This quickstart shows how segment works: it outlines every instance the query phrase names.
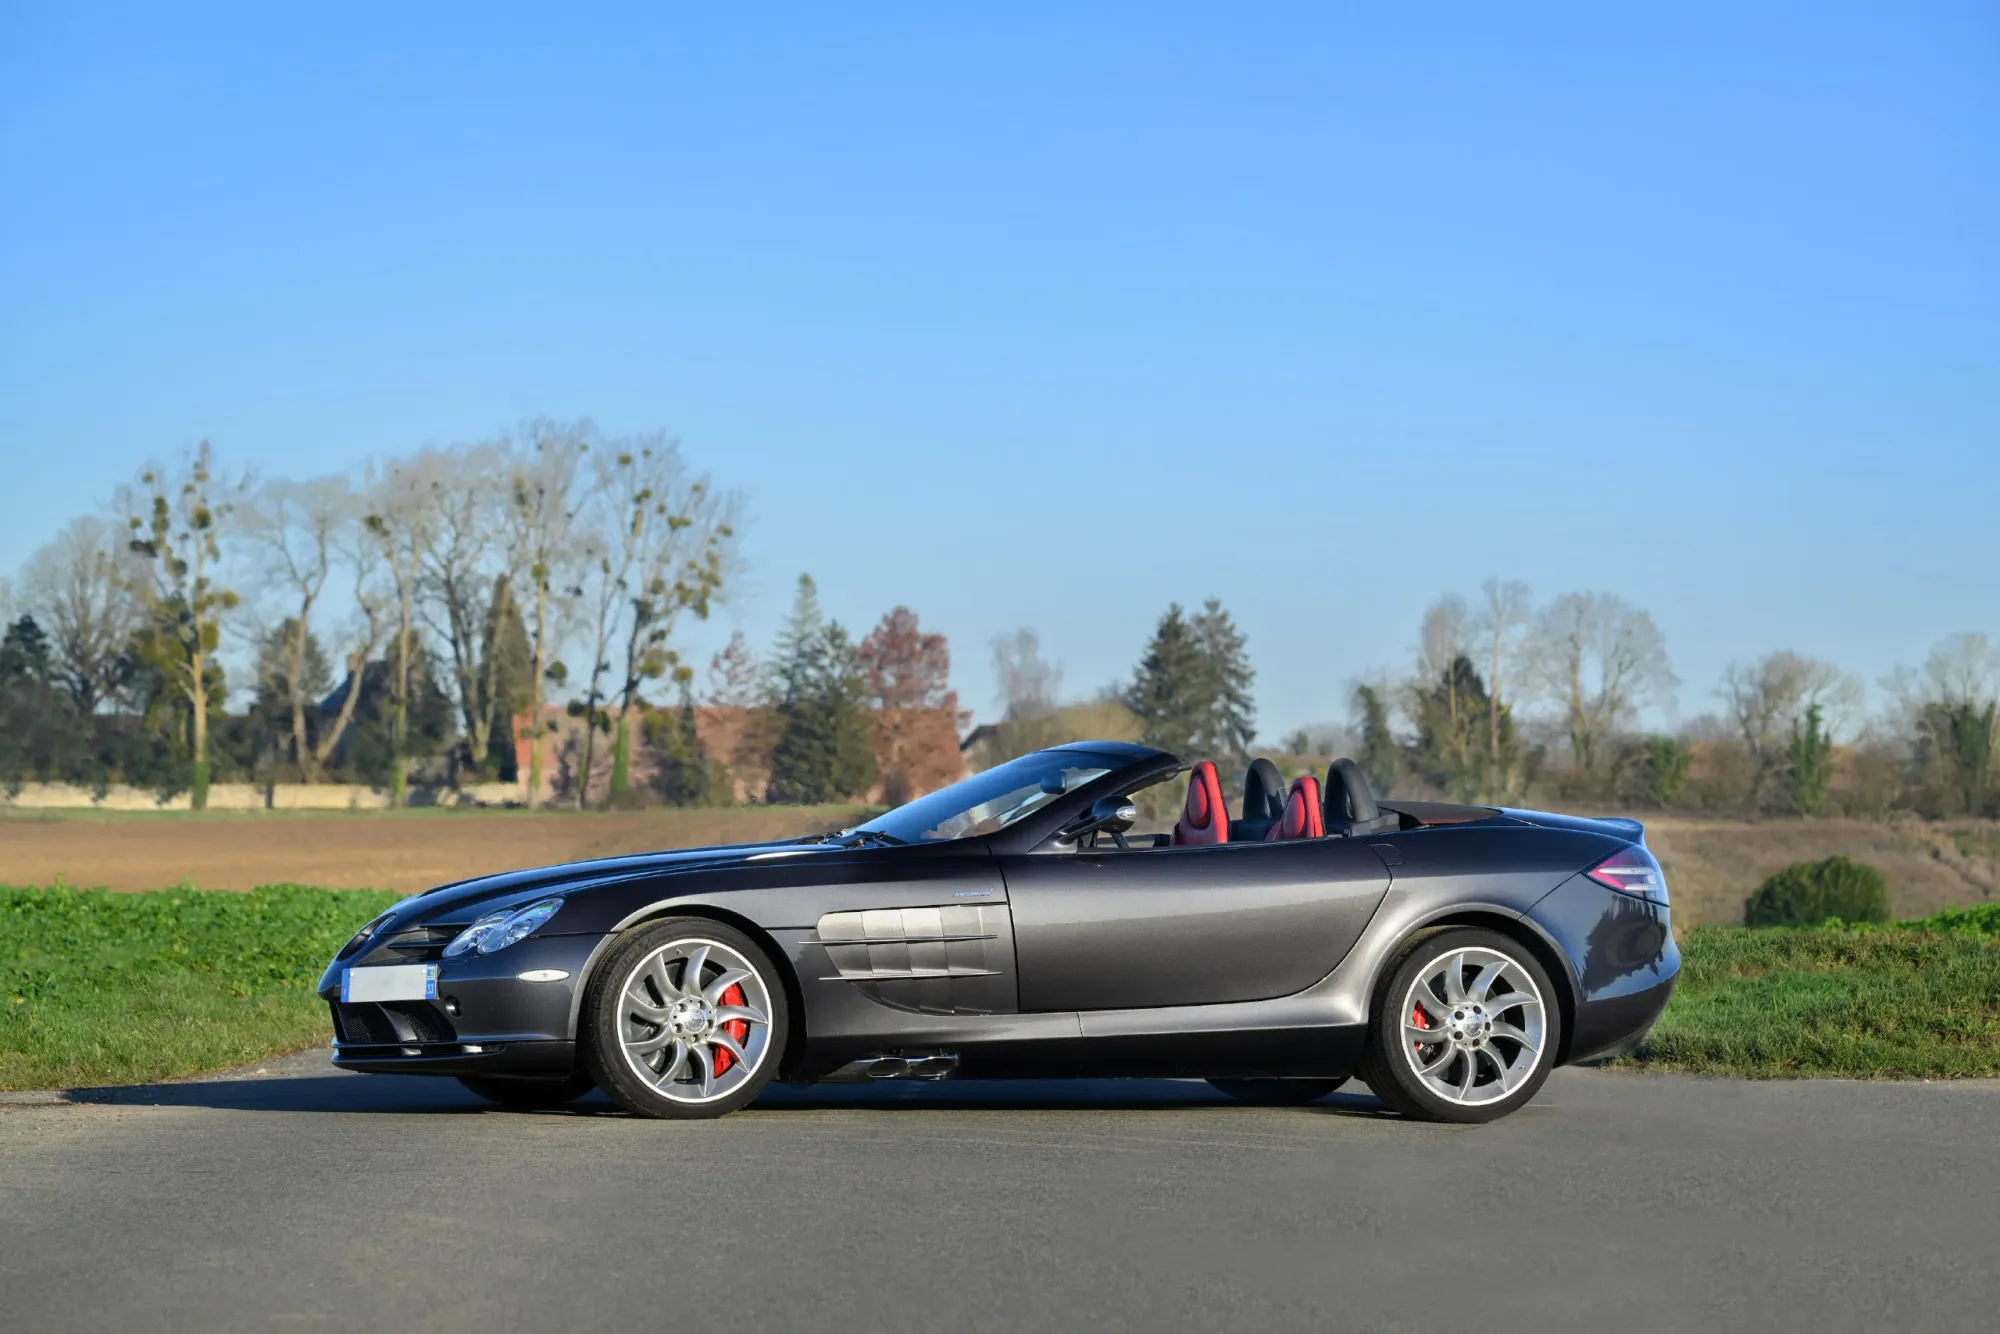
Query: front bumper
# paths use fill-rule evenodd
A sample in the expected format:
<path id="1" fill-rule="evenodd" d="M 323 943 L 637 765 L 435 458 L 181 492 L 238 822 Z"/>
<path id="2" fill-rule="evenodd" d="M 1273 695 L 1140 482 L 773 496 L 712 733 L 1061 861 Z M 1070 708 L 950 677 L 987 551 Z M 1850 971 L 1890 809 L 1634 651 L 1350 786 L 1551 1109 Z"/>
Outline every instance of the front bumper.
<path id="1" fill-rule="evenodd" d="M 319 993 L 329 1006 L 334 1028 L 332 1063 L 343 1068 L 373 1072 L 472 1074 L 562 1075 L 574 1068 L 574 1022 L 577 996 L 589 958 L 604 937 L 597 935 L 534 937 L 494 953 L 448 959 L 419 959 L 382 947 L 330 965 L 321 979 Z M 340 975 L 349 967 L 418 961 L 439 964 L 436 1000 L 343 1003 L 340 999 Z M 526 981 L 522 973 L 562 973 L 552 981 Z"/>
<path id="2" fill-rule="evenodd" d="M 444 1075 L 489 1075 L 562 1078 L 576 1069 L 576 1048 L 574 1042 L 537 1040 L 493 1045 L 446 1043 L 382 1046 L 333 1042 L 331 1061 L 338 1068 L 360 1072 Z"/>

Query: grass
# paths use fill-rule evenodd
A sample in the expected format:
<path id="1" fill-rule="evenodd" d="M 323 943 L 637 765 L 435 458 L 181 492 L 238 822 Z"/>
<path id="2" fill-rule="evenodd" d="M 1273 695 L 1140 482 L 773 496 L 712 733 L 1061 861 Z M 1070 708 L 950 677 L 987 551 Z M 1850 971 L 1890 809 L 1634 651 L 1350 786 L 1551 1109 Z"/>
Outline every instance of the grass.
<path id="1" fill-rule="evenodd" d="M 1832 924 L 1815 928 L 1696 927 L 1683 942 L 1683 972 L 1673 1000 L 1639 1052 L 1617 1064 L 1631 1068 L 1752 1077 L 1947 1078 L 2000 1075 L 2000 903 L 1965 909 L 1946 909 L 1917 922 L 1875 927 Z"/>
<path id="2" fill-rule="evenodd" d="M 0 1090 L 151 1081 L 244 1063 L 327 1041 L 329 1017 L 312 988 L 328 959 L 361 924 L 401 897 L 388 891 L 318 889 L 280 884 L 237 894 L 187 888 L 132 894 L 67 889 L 0 888 Z"/>
<path id="3" fill-rule="evenodd" d="M 354 929 L 399 898 L 394 892 L 273 885 L 238 894 L 183 888 L 137 893 L 51 888 L 0 888 L 0 1090 L 146 1082 L 244 1063 L 326 1042 L 328 1018 L 312 988 L 327 961 Z M 2000 1075 L 2000 903 L 1884 927 L 1831 925 L 1805 929 L 1694 928 L 1683 944 L 1684 968 L 1676 997 L 1641 1050 L 1618 1064 L 1630 1068 L 1755 1077 L 1955 1077 Z"/>

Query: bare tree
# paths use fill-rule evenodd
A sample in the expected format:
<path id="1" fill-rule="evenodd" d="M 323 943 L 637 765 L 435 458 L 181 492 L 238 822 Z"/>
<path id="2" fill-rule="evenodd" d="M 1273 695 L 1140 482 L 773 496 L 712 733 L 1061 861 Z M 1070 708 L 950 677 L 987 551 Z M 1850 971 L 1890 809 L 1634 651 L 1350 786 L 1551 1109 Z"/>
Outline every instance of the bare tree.
<path id="1" fill-rule="evenodd" d="M 282 659 L 290 713 L 294 759 L 304 782 L 320 782 L 325 764 L 352 719 L 359 696 L 360 676 L 381 635 L 384 606 L 371 576 L 379 563 L 368 543 L 356 541 L 362 518 L 360 500 L 344 477 L 331 476 L 300 482 L 278 479 L 268 482 L 244 511 L 244 530 L 259 552 L 267 587 L 282 600 L 290 631 L 283 644 Z M 335 632 L 348 672 L 348 685 L 335 718 L 314 736 L 305 717 L 318 703 L 308 698 L 308 662 L 313 641 L 313 618 L 330 579 L 341 568 L 352 577 L 356 616 L 354 625 Z"/>
<path id="2" fill-rule="evenodd" d="M 1918 674 L 1900 668 L 1887 683 L 1903 715 L 1904 734 L 1913 738 L 1921 775 L 1937 800 L 1940 813 L 1986 814 L 1990 809 L 2000 757 L 2000 646 L 1993 645 L 1983 633 L 1959 633 L 1937 644 Z"/>
<path id="3" fill-rule="evenodd" d="M 491 747 L 496 666 L 483 652 L 491 595 L 506 556 L 506 467 L 500 446 L 484 444 L 443 451 L 426 451 L 417 464 L 430 488 L 431 506 L 420 554 L 423 616 L 447 647 L 471 764 L 483 764 Z"/>
<path id="4" fill-rule="evenodd" d="M 1458 666 L 1461 659 L 1469 660 L 1469 616 L 1465 601 L 1453 593 L 1438 598 L 1424 613 L 1418 656 L 1417 677 L 1404 697 L 1409 714 L 1420 722 L 1427 716 L 1426 709 L 1442 705 L 1443 715 L 1434 737 L 1439 752 L 1437 757 L 1453 774 L 1467 773 L 1477 722 L 1466 717 L 1473 703 L 1466 697 L 1469 685 Z M 1435 704 L 1427 706 L 1425 700 L 1435 699 Z"/>
<path id="5" fill-rule="evenodd" d="M 222 558 L 220 535 L 228 529 L 241 486 L 214 472 L 210 445 L 204 440 L 172 478 L 157 466 L 143 472 L 138 489 L 126 488 L 120 496 L 132 536 L 130 549 L 139 559 L 134 587 L 147 617 L 149 648 L 173 688 L 186 700 L 190 713 L 190 796 L 193 809 L 205 810 L 209 780 L 208 719 L 211 692 L 220 682 L 211 679 L 223 615 L 238 606 L 238 595 L 216 581 Z"/>
<path id="6" fill-rule="evenodd" d="M 629 588 L 639 540 L 625 511 L 620 461 L 608 463 L 602 451 L 595 458 L 577 510 L 575 531 L 578 572 L 577 595 L 588 655 L 582 700 L 571 703 L 571 712 L 582 719 L 581 757 L 573 800 L 578 811 L 587 807 L 598 729 L 609 722 L 600 708 L 603 678 L 610 669 L 611 645 Z"/>
<path id="7" fill-rule="evenodd" d="M 669 644 L 674 626 L 682 613 L 706 620 L 735 555 L 734 536 L 740 497 L 716 491 L 707 475 L 690 476 L 675 442 L 658 433 L 601 447 L 594 459 L 593 482 L 603 517 L 616 526 L 605 545 L 602 577 L 617 567 L 623 636 L 623 672 L 614 689 L 619 698 L 610 789 L 615 795 L 629 784 L 630 718 L 645 682 L 669 676 L 686 685 L 692 674 Z M 596 648 L 587 709 L 594 714 L 599 700 L 597 674 L 609 670 L 613 622 L 600 605 L 596 617 Z M 585 759 L 588 764 L 591 743 L 586 738 Z"/>
<path id="8" fill-rule="evenodd" d="M 1515 678 L 1523 657 L 1523 642 L 1532 612 L 1530 587 L 1523 582 L 1488 579 L 1483 585 L 1484 606 L 1475 621 L 1474 632 L 1488 670 L 1487 685 L 1491 706 L 1488 711 L 1488 757 L 1494 779 L 1504 791 L 1510 784 L 1510 776 L 1503 772 L 1501 722 L 1504 707 L 1516 691 Z"/>
<path id="9" fill-rule="evenodd" d="M 1647 612 L 1631 607 L 1612 594 L 1570 593 L 1557 598 L 1536 618 L 1534 656 L 1540 686 L 1557 703 L 1580 770 L 1595 774 L 1606 738 L 1641 706 L 1665 695 L 1676 684 L 1659 630 Z"/>
<path id="10" fill-rule="evenodd" d="M 1426 686 L 1436 683 L 1450 673 L 1455 660 L 1467 651 L 1468 611 L 1465 601 L 1457 595 L 1446 595 L 1436 600 L 1426 611 L 1423 618 L 1418 658 L 1418 674 Z"/>
<path id="11" fill-rule="evenodd" d="M 1900 668 L 1886 682 L 1894 696 L 1903 701 L 1921 704 L 1982 705 L 2000 696 L 2000 645 L 1992 644 L 1984 633 L 1961 632 L 1936 643 L 1919 673 Z"/>
<path id="12" fill-rule="evenodd" d="M 19 603 L 22 611 L 33 615 L 48 635 L 60 684 L 73 699 L 80 715 L 90 716 L 117 685 L 122 659 L 141 617 L 130 587 L 137 572 L 115 528 L 94 516 L 77 518 L 30 558 L 23 572 Z"/>
<path id="13" fill-rule="evenodd" d="M 389 679 L 392 712 L 391 727 L 390 797 L 393 805 L 402 806 L 407 794 L 410 659 L 422 568 L 422 554 L 428 547 L 441 487 L 440 476 L 421 459 L 391 462 L 377 474 L 372 469 L 365 496 L 363 528 L 388 575 L 388 588 L 393 607 L 395 655 Z M 358 680 L 348 693 L 359 695 Z"/>
<path id="14" fill-rule="evenodd" d="M 1004 718 L 1017 721 L 1053 716 L 1058 706 L 1061 682 L 1061 668 L 1041 657 L 1039 638 L 1034 630 L 1023 626 L 1012 633 L 995 637 L 992 646 Z"/>
<path id="15" fill-rule="evenodd" d="M 1816 707 L 1829 733 L 1837 733 L 1859 713 L 1862 693 L 1861 681 L 1845 674 L 1833 664 L 1783 649 L 1749 664 L 1731 664 L 1716 694 L 1728 704 L 1731 717 L 1753 763 L 1753 777 L 1749 800 L 1753 806 L 1762 801 L 1767 780 L 1787 763 L 1792 729 Z"/>
<path id="16" fill-rule="evenodd" d="M 994 763 L 1065 740 L 1060 708 L 1061 668 L 1042 657 L 1037 633 L 1026 626 L 1014 632 L 997 636 L 992 641 L 993 659 L 998 679 L 1002 718 L 994 726 L 991 743 L 982 749 Z"/>
<path id="17" fill-rule="evenodd" d="M 506 473 L 510 566 L 527 581 L 532 594 L 530 714 L 531 746 L 527 789 L 530 808 L 540 804 L 544 684 L 551 674 L 564 675 L 553 655 L 565 620 L 577 594 L 575 525 L 579 474 L 594 428 L 586 421 L 568 425 L 539 420 L 529 426 L 526 440 L 510 454 Z"/>

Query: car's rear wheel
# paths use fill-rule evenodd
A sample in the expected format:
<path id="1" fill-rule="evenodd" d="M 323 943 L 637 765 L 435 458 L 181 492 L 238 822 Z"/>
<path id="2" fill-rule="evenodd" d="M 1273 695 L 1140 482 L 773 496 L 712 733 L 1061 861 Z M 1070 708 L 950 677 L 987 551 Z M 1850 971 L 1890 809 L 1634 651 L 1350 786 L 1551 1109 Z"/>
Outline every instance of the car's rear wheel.
<path id="1" fill-rule="evenodd" d="M 478 1096 L 511 1109 L 522 1110 L 539 1110 L 557 1108 L 585 1095 L 597 1086 L 589 1072 L 581 1070 L 564 1079 L 542 1079 L 460 1076 L 459 1082 Z"/>
<path id="2" fill-rule="evenodd" d="M 1372 1005 L 1370 1041 L 1360 1075 L 1386 1107 L 1416 1119 L 1470 1123 L 1491 1121 L 1512 1112 L 1532 1098 L 1547 1078 L 1559 1046 L 1561 1018 L 1551 980 L 1532 955 L 1515 940 L 1487 929 L 1457 927 L 1417 933 L 1385 971 Z"/>
<path id="3" fill-rule="evenodd" d="M 1344 1078 L 1247 1078 L 1243 1079 L 1211 1079 L 1207 1081 L 1219 1091 L 1241 1102 L 1259 1106 L 1288 1106 L 1308 1104 L 1330 1095 L 1346 1082 Z"/>
<path id="4" fill-rule="evenodd" d="M 775 963 L 746 935 L 725 925 L 704 919 L 678 918 L 646 925 L 615 945 L 591 978 L 585 997 L 587 1069 L 616 1104 L 639 1116 L 687 1119 L 720 1116 L 752 1102 L 774 1075 L 789 1032 L 784 989 Z"/>

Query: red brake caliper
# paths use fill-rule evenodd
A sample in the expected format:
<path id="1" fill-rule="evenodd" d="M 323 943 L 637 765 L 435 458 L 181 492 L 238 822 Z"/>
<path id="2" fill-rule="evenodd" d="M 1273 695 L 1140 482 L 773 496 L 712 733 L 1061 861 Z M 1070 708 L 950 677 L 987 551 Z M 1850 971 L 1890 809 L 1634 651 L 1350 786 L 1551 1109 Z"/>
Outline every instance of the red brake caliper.
<path id="1" fill-rule="evenodd" d="M 747 1022 L 742 1020 L 729 1020 L 721 1028 L 740 1044 L 747 1038 L 748 1030 Z M 727 1006 L 742 1006 L 746 1000 L 740 984 L 734 984 L 720 996 L 720 1004 Z M 713 1054 L 715 1076 L 721 1076 L 734 1062 L 734 1057 L 725 1050 L 717 1048 Z"/>
<path id="2" fill-rule="evenodd" d="M 1427 1029 L 1431 1027 L 1424 1014 L 1421 1007 L 1413 1006 L 1411 1025 L 1420 1029 Z M 1413 1050 L 1421 1050 L 1422 1043 L 1414 1043 Z"/>

